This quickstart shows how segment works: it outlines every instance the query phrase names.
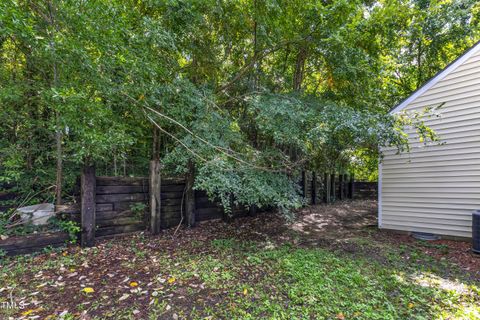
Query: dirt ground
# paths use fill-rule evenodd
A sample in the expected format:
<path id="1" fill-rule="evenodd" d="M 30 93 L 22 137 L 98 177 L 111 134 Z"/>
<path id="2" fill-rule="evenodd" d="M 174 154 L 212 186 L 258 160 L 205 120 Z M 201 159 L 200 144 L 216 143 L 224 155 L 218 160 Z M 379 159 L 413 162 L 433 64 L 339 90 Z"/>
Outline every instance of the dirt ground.
<path id="1" fill-rule="evenodd" d="M 415 246 L 426 254 L 440 260 L 448 260 L 472 275 L 476 279 L 480 279 L 480 255 L 471 253 L 471 243 L 466 241 L 440 240 L 428 242 L 419 241 L 408 235 L 377 229 L 377 202 L 373 200 L 358 200 L 338 202 L 332 205 L 323 204 L 306 207 L 298 211 L 296 217 L 293 222 L 286 221 L 281 217 L 268 213 L 260 214 L 256 217 L 238 218 L 228 225 L 221 221 L 208 221 L 201 223 L 196 229 L 179 229 L 174 237 L 174 229 L 166 230 L 164 236 L 173 245 L 181 246 L 183 241 L 188 241 L 193 238 L 202 241 L 234 237 L 238 239 L 281 243 L 290 242 L 296 245 L 307 246 L 326 247 L 334 250 L 339 249 L 352 252 L 361 249 L 350 239 L 361 238 L 370 239 L 375 242 L 398 246 L 404 245 Z"/>
<path id="2" fill-rule="evenodd" d="M 332 206 L 320 205 L 305 208 L 300 211 L 297 220 L 287 227 L 302 235 L 303 241 L 309 244 L 326 245 L 332 247 L 340 246 L 350 238 L 367 236 L 380 243 L 386 243 L 399 246 L 404 245 L 416 246 L 425 253 L 437 259 L 447 259 L 469 273 L 476 279 L 480 279 L 480 255 L 471 253 L 471 243 L 466 241 L 446 240 L 445 239 L 427 242 L 419 241 L 408 235 L 389 231 L 377 230 L 377 201 L 366 200 L 368 201 L 351 201 L 338 203 Z"/>
<path id="3" fill-rule="evenodd" d="M 97 241 L 96 248 L 82 249 L 77 246 L 72 246 L 63 251 L 37 255 L 29 264 L 37 267 L 38 270 L 17 270 L 18 276 L 12 275 L 16 282 L 6 285 L 21 288 L 26 295 L 36 295 L 41 290 L 43 299 L 50 301 L 50 309 L 37 311 L 39 315 L 46 316 L 53 310 L 59 314 L 63 309 L 80 310 L 78 302 L 85 294 L 79 296 L 79 291 L 84 285 L 95 287 L 95 293 L 109 302 L 95 311 L 103 315 L 107 314 L 106 307 L 122 310 L 135 293 L 139 295 L 135 302 L 147 307 L 150 302 L 142 296 L 137 283 L 144 284 L 152 283 L 152 274 L 165 269 L 174 270 L 182 266 L 182 253 L 191 256 L 208 255 L 212 253 L 212 243 L 229 245 L 230 238 L 240 242 L 254 242 L 261 247 L 272 247 L 287 244 L 297 247 L 318 248 L 375 259 L 388 265 L 387 251 L 391 253 L 391 248 L 409 247 L 403 255 L 401 250 L 393 251 L 407 261 L 412 251 L 419 250 L 436 261 L 444 261 L 454 264 L 474 281 L 480 280 L 480 258 L 470 253 L 471 244 L 467 242 L 442 240 L 425 243 L 414 239 L 407 235 L 401 235 L 383 231 L 377 229 L 377 205 L 375 201 L 345 201 L 330 205 L 319 205 L 300 209 L 294 221 L 288 221 L 281 217 L 272 213 L 260 213 L 254 217 L 239 218 L 227 223 L 220 220 L 203 222 L 193 229 L 183 228 L 166 230 L 156 237 L 141 233 Z M 188 282 L 183 285 L 171 275 L 165 275 L 159 286 L 168 288 L 171 282 L 179 285 L 179 289 L 168 297 L 174 299 L 177 306 L 188 303 L 189 290 L 193 288 L 201 293 L 201 298 L 214 299 L 208 304 L 215 305 L 222 302 L 222 294 L 208 292 L 198 287 L 200 284 Z M 17 268 L 25 268 L 12 259 L 1 267 L 11 271 Z M 121 291 L 130 288 L 130 298 L 123 300 Z M 85 301 L 83 308 L 91 308 L 95 302 Z M 154 261 L 159 253 L 163 260 Z M 52 264 L 50 269 L 42 267 Z M 57 261 L 60 265 L 52 265 Z M 0 289 L 0 299 L 3 294 Z"/>

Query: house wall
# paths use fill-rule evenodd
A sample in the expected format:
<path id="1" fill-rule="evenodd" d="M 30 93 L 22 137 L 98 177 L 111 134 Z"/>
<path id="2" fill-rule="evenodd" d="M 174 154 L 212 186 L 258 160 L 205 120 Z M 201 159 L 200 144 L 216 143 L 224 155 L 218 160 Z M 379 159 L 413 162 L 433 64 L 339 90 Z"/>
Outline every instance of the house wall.
<path id="1" fill-rule="evenodd" d="M 407 130 L 412 149 L 410 153 L 396 154 L 396 150 L 389 148 L 384 150 L 384 160 L 380 167 L 381 178 L 379 198 L 379 224 L 380 228 L 410 231 L 416 231 L 463 237 L 471 237 L 471 214 L 473 210 L 480 209 L 480 53 L 475 53 L 429 89 L 408 104 L 404 110 L 413 111 L 420 111 L 427 107 L 434 107 L 444 103 L 439 117 L 425 119 L 426 124 L 437 132 L 443 144 L 430 144 L 426 146 L 418 141 L 418 137 L 413 130 Z"/>

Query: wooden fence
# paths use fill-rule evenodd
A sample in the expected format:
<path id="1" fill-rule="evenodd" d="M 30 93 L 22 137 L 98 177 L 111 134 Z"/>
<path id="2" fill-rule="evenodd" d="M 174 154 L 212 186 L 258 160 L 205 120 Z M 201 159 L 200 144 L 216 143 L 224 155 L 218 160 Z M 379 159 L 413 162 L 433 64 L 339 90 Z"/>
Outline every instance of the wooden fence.
<path id="1" fill-rule="evenodd" d="M 376 182 L 360 182 L 355 181 L 354 184 L 355 193 L 354 194 L 354 199 L 377 199 L 378 195 L 378 183 Z"/>
<path id="2" fill-rule="evenodd" d="M 145 230 L 148 226 L 152 227 L 149 204 L 152 196 L 149 192 L 151 181 L 146 177 L 95 177 L 94 173 L 86 171 L 82 175 L 82 207 L 80 220 L 82 227 L 82 244 L 88 246 L 94 242 L 95 237 L 110 236 L 134 231 Z M 354 182 L 353 177 L 345 175 L 318 175 L 314 172 L 303 172 L 301 182 L 301 187 L 306 204 L 330 203 L 336 200 L 374 198 L 376 194 L 376 183 Z M 159 202 L 159 228 L 170 228 L 186 222 L 186 198 L 188 193 L 185 179 L 161 177 L 158 190 L 160 195 Z M 209 199 L 205 192 L 196 190 L 191 193 L 191 197 L 193 197 L 195 222 L 219 218 L 228 218 L 220 204 Z M 252 208 L 236 207 L 233 211 L 233 216 L 240 216 L 255 212 Z"/>
<path id="3" fill-rule="evenodd" d="M 84 171 L 82 175 L 81 209 L 76 217 L 72 215 L 73 219 L 81 223 L 82 231 L 82 245 L 88 246 L 93 245 L 95 238 L 116 235 L 135 231 L 146 230 L 150 224 L 149 205 L 149 179 L 145 177 L 93 177 L 94 173 Z M 185 195 L 186 184 L 185 179 L 162 177 L 160 191 L 160 225 L 162 229 L 170 228 L 185 222 Z M 210 200 L 205 192 L 196 190 L 194 194 L 195 211 L 196 221 L 200 221 L 221 218 L 226 216 L 222 206 L 217 202 Z M 233 209 L 233 216 L 247 215 L 249 209 L 237 207 Z"/>
<path id="4" fill-rule="evenodd" d="M 16 236 L 10 237 L 4 240 L 0 241 L 0 250 L 8 255 L 13 255 L 26 254 L 35 252 L 40 251 L 48 247 L 52 248 L 64 246 L 69 239 L 69 235 L 64 232 L 50 232 L 46 233 L 42 233 L 20 236 Z"/>
<path id="5" fill-rule="evenodd" d="M 353 199 L 353 198 L 357 199 L 360 197 L 364 198 L 364 194 L 360 195 L 356 195 L 357 185 L 358 182 L 354 182 L 354 179 L 352 175 L 340 174 L 324 174 L 320 175 L 313 172 L 307 172 L 302 172 L 302 177 L 300 183 L 300 187 L 306 202 L 308 204 L 331 203 L 337 200 Z"/>
<path id="6" fill-rule="evenodd" d="M 82 172 L 81 185 L 80 205 L 73 206 L 63 212 L 64 218 L 70 219 L 80 223 L 81 227 L 80 241 L 83 246 L 93 246 L 96 238 L 107 237 L 137 231 L 151 229 L 150 200 L 150 182 L 148 177 L 115 177 L 95 176 L 95 169 L 86 167 Z M 307 204 L 330 203 L 336 200 L 351 199 L 375 199 L 378 192 L 376 183 L 368 182 L 354 182 L 352 177 L 344 175 L 316 174 L 312 172 L 304 172 L 300 184 L 300 188 Z M 162 229 L 174 227 L 186 222 L 186 202 L 187 188 L 185 179 L 180 178 L 160 177 L 159 199 L 160 221 L 159 225 Z M 68 237 L 62 232 L 52 234 L 39 234 L 30 236 L 10 238 L 5 241 L 0 241 L 0 248 L 11 254 L 27 253 L 39 250 L 44 247 L 51 246 L 55 247 L 64 243 Z M 227 219 L 231 217 L 225 214 L 222 206 L 216 201 L 211 201 L 204 191 L 195 190 L 191 194 L 193 198 L 195 222 L 221 218 Z M 243 216 L 256 213 L 255 208 L 233 207 L 233 216 Z"/>

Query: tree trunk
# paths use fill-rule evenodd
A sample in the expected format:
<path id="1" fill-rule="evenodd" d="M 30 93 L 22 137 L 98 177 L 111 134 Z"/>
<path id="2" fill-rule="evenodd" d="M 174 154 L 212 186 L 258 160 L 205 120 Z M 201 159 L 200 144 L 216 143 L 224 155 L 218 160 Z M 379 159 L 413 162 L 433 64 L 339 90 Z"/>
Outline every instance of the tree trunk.
<path id="1" fill-rule="evenodd" d="M 149 181 L 149 193 L 150 215 L 150 232 L 155 235 L 160 233 L 161 227 L 161 165 L 159 159 L 159 132 L 158 128 L 154 125 L 152 135 L 153 135 L 152 152 L 150 164 Z"/>
<path id="2" fill-rule="evenodd" d="M 299 50 L 296 61 L 295 70 L 293 78 L 293 90 L 296 91 L 300 91 L 302 86 L 304 76 L 306 57 L 307 59 L 307 50 L 303 45 Z"/>
<path id="3" fill-rule="evenodd" d="M 252 30 L 253 36 L 253 60 L 255 61 L 254 68 L 253 91 L 257 90 L 259 86 L 259 79 L 260 73 L 261 59 L 258 58 L 258 32 L 257 11 L 257 2 L 258 1 L 254 0 L 254 15 L 253 32 Z"/>
<path id="4" fill-rule="evenodd" d="M 57 109 L 55 112 L 55 118 L 56 126 L 55 133 L 56 155 L 56 202 L 55 200 L 56 205 L 62 205 L 62 193 L 63 171 L 63 161 L 62 159 L 63 155 L 62 144 L 63 136 L 62 132 L 60 114 Z M 53 78 L 52 88 L 58 87 L 59 83 L 57 65 L 57 60 L 54 56 L 52 68 Z M 49 14 L 49 22 L 55 31 L 56 30 L 55 13 L 55 9 L 50 1 L 48 2 Z M 54 35 L 52 35 L 50 41 L 50 47 L 54 55 L 56 50 L 55 45 Z"/>
<path id="5" fill-rule="evenodd" d="M 81 180 L 81 243 L 82 247 L 90 247 L 94 246 L 95 242 L 96 206 L 96 180 L 95 167 L 87 165 L 85 165 L 82 171 Z"/>
<path id="6" fill-rule="evenodd" d="M 186 176 L 186 191 L 185 198 L 186 218 L 187 226 L 191 228 L 195 226 L 196 221 L 195 212 L 195 193 L 193 188 L 194 182 L 194 163 L 190 160 L 188 164 L 188 172 Z"/>
<path id="7" fill-rule="evenodd" d="M 150 213 L 150 231 L 153 235 L 160 233 L 161 225 L 161 168 L 159 160 L 151 160 L 150 164 L 149 185 L 149 191 Z"/>
<path id="8" fill-rule="evenodd" d="M 159 134 L 159 130 L 154 124 L 153 129 L 153 135 L 152 150 L 152 154 L 151 159 L 154 160 L 159 160 L 159 154 L 160 144 Z"/>
<path id="9" fill-rule="evenodd" d="M 55 137 L 56 143 L 56 156 L 57 160 L 56 171 L 56 205 L 61 205 L 62 203 L 62 189 L 63 171 L 63 167 L 62 152 L 63 154 L 62 145 L 62 134 L 61 130 L 57 128 L 56 131 Z M 60 117 L 57 114 L 57 119 Z M 59 121 L 57 120 L 57 124 Z"/>

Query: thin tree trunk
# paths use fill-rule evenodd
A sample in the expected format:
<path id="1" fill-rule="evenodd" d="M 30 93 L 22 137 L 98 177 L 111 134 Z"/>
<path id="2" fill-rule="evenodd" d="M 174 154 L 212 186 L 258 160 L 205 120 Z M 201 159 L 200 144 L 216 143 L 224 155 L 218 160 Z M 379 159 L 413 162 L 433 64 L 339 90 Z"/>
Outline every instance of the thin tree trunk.
<path id="1" fill-rule="evenodd" d="M 113 156 L 114 160 L 113 158 L 114 162 L 113 160 L 114 170 L 114 176 L 117 176 L 118 174 L 117 161 L 117 157 L 115 153 Z"/>
<path id="2" fill-rule="evenodd" d="M 62 145 L 63 135 L 61 125 L 60 113 L 57 109 L 55 113 L 56 127 L 55 133 L 56 155 L 56 205 L 62 205 L 62 197 L 63 175 L 63 150 Z M 53 63 L 53 85 L 52 83 L 53 88 L 57 88 L 59 84 L 58 73 L 56 59 L 54 56 Z M 55 9 L 50 1 L 48 4 L 49 12 L 50 23 L 54 30 L 56 30 L 55 19 Z M 55 48 L 54 35 L 51 35 L 50 46 L 53 53 L 55 54 Z"/>
<path id="3" fill-rule="evenodd" d="M 259 83 L 260 79 L 259 79 L 262 60 L 259 56 L 258 43 L 258 32 L 257 11 L 257 2 L 258 1 L 254 0 L 254 12 L 253 35 L 253 60 L 256 61 L 254 67 L 254 71 L 253 90 L 257 90 L 259 86 Z"/>
<path id="4" fill-rule="evenodd" d="M 152 151 L 152 155 L 151 159 L 154 160 L 159 160 L 159 129 L 155 126 L 153 126 L 153 134 Z"/>
<path id="5" fill-rule="evenodd" d="M 420 87 L 423 82 L 422 71 L 422 42 L 421 37 L 418 42 L 417 57 L 417 82 L 416 84 L 417 88 Z"/>
<path id="6" fill-rule="evenodd" d="M 63 154 L 62 145 L 62 134 L 61 130 L 57 127 L 55 136 L 56 144 L 56 155 L 57 159 L 56 172 L 56 205 L 61 205 L 62 203 L 62 192 L 63 170 L 63 162 L 62 158 Z M 57 124 L 59 124 L 59 116 L 57 112 Z"/>
<path id="7" fill-rule="evenodd" d="M 159 132 L 158 128 L 154 126 L 152 134 L 153 135 L 152 152 L 150 166 L 149 181 L 150 187 L 149 185 L 150 219 L 150 232 L 153 234 L 157 234 L 160 232 L 162 220 L 161 213 L 161 167 L 159 159 Z"/>
<path id="8" fill-rule="evenodd" d="M 149 186 L 149 192 L 150 214 L 150 231 L 153 235 L 160 233 L 162 217 L 161 216 L 161 168 L 159 160 L 150 160 Z"/>
<path id="9" fill-rule="evenodd" d="M 190 160 L 188 164 L 188 171 L 186 177 L 186 189 L 185 200 L 186 222 L 188 227 L 192 228 L 196 225 L 195 208 L 195 191 L 193 190 L 194 180 L 194 163 Z"/>
<path id="10" fill-rule="evenodd" d="M 297 56 L 294 75 L 293 80 L 293 90 L 296 91 L 300 91 L 302 86 L 304 76 L 306 57 L 307 59 L 307 50 L 303 45 L 299 50 Z"/>

